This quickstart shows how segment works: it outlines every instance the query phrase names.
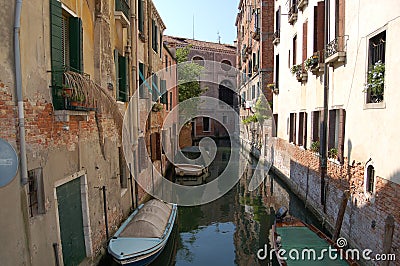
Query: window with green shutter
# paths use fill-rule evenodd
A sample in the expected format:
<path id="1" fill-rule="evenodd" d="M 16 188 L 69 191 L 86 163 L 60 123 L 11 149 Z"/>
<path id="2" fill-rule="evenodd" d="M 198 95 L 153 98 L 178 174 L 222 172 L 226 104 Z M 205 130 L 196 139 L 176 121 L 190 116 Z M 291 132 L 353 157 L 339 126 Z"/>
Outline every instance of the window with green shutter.
<path id="1" fill-rule="evenodd" d="M 50 0 L 50 32 L 51 54 L 51 73 L 52 71 L 51 84 L 53 101 L 53 105 L 56 110 L 65 109 L 68 107 L 67 101 L 63 96 L 63 75 L 64 71 L 69 70 L 75 71 L 81 73 L 83 72 L 83 33 L 82 20 L 79 18 L 70 16 L 67 12 L 63 11 L 61 2 L 57 0 Z"/>
<path id="2" fill-rule="evenodd" d="M 153 74 L 152 77 L 152 101 L 156 102 L 158 99 L 160 95 L 160 91 L 158 85 L 158 76 L 155 74 Z"/>
<path id="3" fill-rule="evenodd" d="M 127 102 L 129 97 L 129 89 L 128 68 L 127 64 L 128 64 L 127 58 L 121 55 L 120 55 L 117 49 L 115 49 L 114 52 L 114 59 L 116 74 L 116 98 L 118 101 Z"/>
<path id="4" fill-rule="evenodd" d="M 166 109 L 167 108 L 168 110 L 168 92 L 166 90 L 166 80 L 161 80 L 160 83 L 161 95 L 162 93 L 161 97 L 160 102 L 167 105 Z"/>

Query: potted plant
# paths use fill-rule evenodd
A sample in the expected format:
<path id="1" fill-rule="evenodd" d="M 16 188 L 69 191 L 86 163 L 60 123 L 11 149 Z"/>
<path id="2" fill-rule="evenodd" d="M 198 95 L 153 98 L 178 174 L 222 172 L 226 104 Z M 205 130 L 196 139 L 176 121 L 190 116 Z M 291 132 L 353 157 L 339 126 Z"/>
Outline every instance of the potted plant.
<path id="1" fill-rule="evenodd" d="M 83 92 L 82 92 L 77 91 L 73 93 L 70 99 L 70 105 L 75 107 L 82 106 L 85 100 L 85 96 Z"/>
<path id="2" fill-rule="evenodd" d="M 163 105 L 161 103 L 157 102 L 152 106 L 152 111 L 154 112 L 158 112 L 162 110 L 163 109 Z"/>
<path id="3" fill-rule="evenodd" d="M 367 80 L 367 84 L 366 82 L 364 92 L 369 92 L 370 94 L 370 101 L 374 103 L 377 103 L 383 101 L 384 89 L 384 84 L 385 64 L 381 62 L 383 61 L 378 60 L 373 66 L 372 69 L 368 71 Z"/>
<path id="4" fill-rule="evenodd" d="M 319 141 L 315 141 L 311 143 L 310 150 L 315 153 L 319 153 L 320 147 L 320 143 Z"/>
<path id="5" fill-rule="evenodd" d="M 301 73 L 301 65 L 293 65 L 290 69 L 290 70 L 293 75 L 295 74 L 298 75 L 296 74 Z"/>
<path id="6" fill-rule="evenodd" d="M 335 148 L 331 148 L 328 152 L 328 158 L 335 159 L 337 159 L 338 154 L 338 150 Z"/>
<path id="7" fill-rule="evenodd" d="M 306 71 L 310 70 L 314 68 L 318 65 L 319 61 L 319 59 L 317 55 L 314 55 L 305 60 L 304 64 L 305 68 Z"/>

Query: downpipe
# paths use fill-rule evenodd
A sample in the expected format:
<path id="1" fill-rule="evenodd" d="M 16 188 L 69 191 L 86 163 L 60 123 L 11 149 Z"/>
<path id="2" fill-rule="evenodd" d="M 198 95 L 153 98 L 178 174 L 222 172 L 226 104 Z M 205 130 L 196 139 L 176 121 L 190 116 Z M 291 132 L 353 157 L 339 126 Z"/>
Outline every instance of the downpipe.
<path id="1" fill-rule="evenodd" d="M 19 127 L 20 149 L 20 162 L 21 184 L 26 185 L 28 181 L 27 168 L 26 144 L 25 133 L 25 127 L 24 106 L 22 92 L 21 64 L 20 51 L 20 20 L 21 16 L 22 0 L 16 0 L 15 12 L 14 31 L 14 45 L 15 67 L 16 90 L 18 105 L 18 123 Z"/>

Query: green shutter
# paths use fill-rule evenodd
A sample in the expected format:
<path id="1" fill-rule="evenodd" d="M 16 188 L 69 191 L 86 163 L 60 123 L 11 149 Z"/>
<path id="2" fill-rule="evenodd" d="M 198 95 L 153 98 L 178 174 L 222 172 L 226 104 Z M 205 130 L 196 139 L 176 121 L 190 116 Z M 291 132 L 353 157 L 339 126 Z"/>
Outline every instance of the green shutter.
<path id="1" fill-rule="evenodd" d="M 166 90 L 166 80 L 161 80 L 160 83 L 161 95 L 162 93 L 161 97 L 160 102 L 164 104 L 168 105 L 168 92 Z M 167 107 L 168 109 L 168 106 Z"/>
<path id="2" fill-rule="evenodd" d="M 50 0 L 50 20 L 51 52 L 51 69 L 52 73 L 51 78 L 51 82 L 53 101 L 53 105 L 56 110 L 63 109 L 64 105 L 64 100 L 62 96 L 63 74 L 64 69 L 63 66 L 62 32 L 62 11 L 61 2 L 54 0 Z"/>
<path id="3" fill-rule="evenodd" d="M 128 97 L 127 96 L 127 65 L 126 67 L 127 62 L 126 58 L 124 56 L 118 55 L 118 59 L 119 77 L 119 83 L 117 99 L 120 101 L 126 102 Z"/>
<path id="4" fill-rule="evenodd" d="M 75 71 L 81 73 L 83 70 L 83 36 L 82 21 L 80 18 L 74 17 L 70 17 L 69 20 L 69 40 L 70 62 L 70 67 L 72 71 Z"/>
<path id="5" fill-rule="evenodd" d="M 119 83 L 120 79 L 119 78 L 119 54 L 117 49 L 114 50 L 114 55 L 115 73 L 115 83 L 116 95 L 116 99 L 119 99 Z"/>
<path id="6" fill-rule="evenodd" d="M 144 21 L 143 18 L 143 5 L 142 0 L 138 0 L 139 17 L 138 19 L 139 21 L 139 31 L 142 32 L 143 32 Z"/>

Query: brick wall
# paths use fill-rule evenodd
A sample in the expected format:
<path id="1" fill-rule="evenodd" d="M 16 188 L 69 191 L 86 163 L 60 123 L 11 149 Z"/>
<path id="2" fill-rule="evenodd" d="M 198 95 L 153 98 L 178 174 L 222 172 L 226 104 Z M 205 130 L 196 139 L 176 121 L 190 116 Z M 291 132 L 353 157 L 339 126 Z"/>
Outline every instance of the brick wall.
<path id="1" fill-rule="evenodd" d="M 325 221 L 327 228 L 331 230 L 336 221 L 337 214 L 344 190 L 350 190 L 351 196 L 346 209 L 341 234 L 342 236 L 346 237 L 351 245 L 361 250 L 367 248 L 372 250 L 374 254 L 382 252 L 385 220 L 391 214 L 395 219 L 395 228 L 391 252 L 399 254 L 400 248 L 400 212 L 398 211 L 400 207 L 400 185 L 394 183 L 386 180 L 380 177 L 376 177 L 376 191 L 375 200 L 368 200 L 364 193 L 364 162 L 353 162 L 348 166 L 346 158 L 343 166 L 328 160 L 328 170 L 326 204 L 326 214 L 320 202 L 320 184 L 319 157 L 310 151 L 288 143 L 281 139 L 277 139 L 274 147 L 271 151 L 271 154 L 274 167 L 289 178 L 295 189 L 302 198 L 306 200 L 308 206 L 314 208 Z M 372 227 L 373 221 L 376 225 L 375 228 Z"/>

